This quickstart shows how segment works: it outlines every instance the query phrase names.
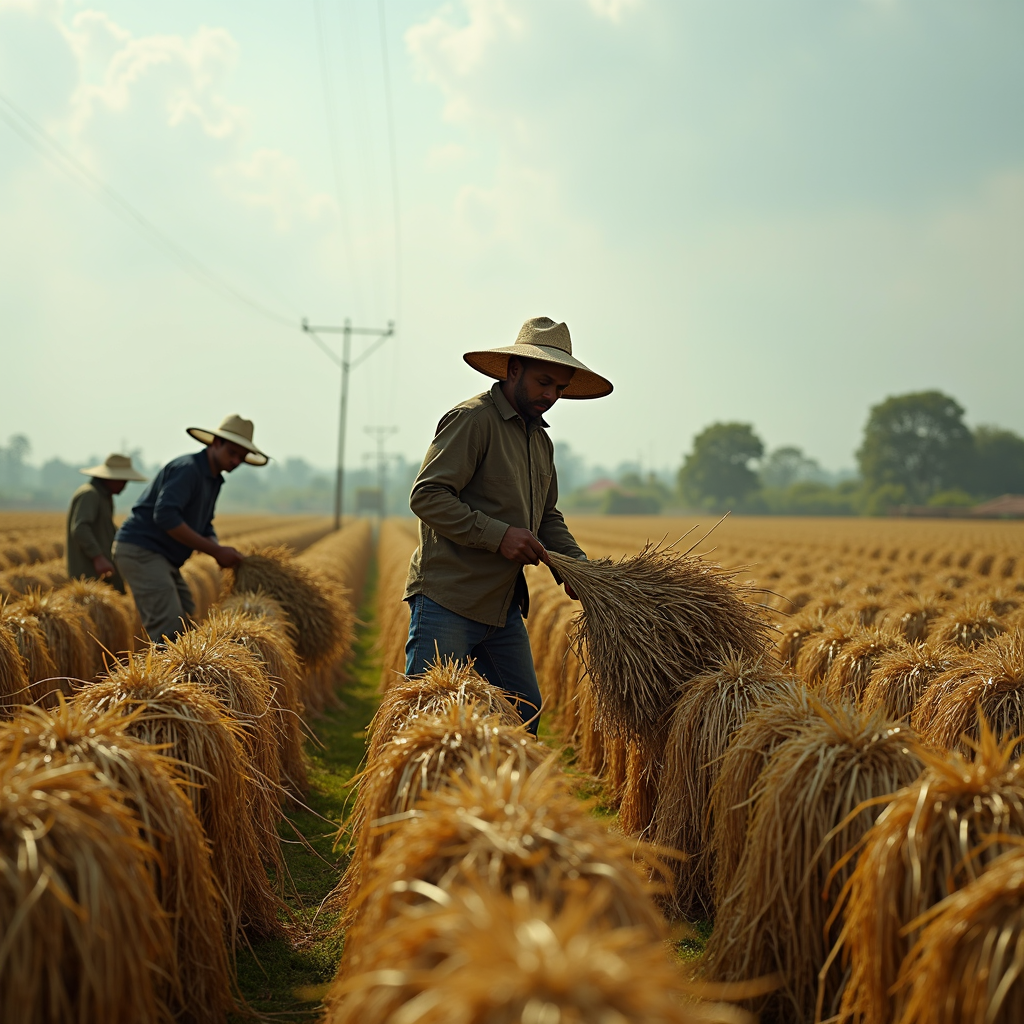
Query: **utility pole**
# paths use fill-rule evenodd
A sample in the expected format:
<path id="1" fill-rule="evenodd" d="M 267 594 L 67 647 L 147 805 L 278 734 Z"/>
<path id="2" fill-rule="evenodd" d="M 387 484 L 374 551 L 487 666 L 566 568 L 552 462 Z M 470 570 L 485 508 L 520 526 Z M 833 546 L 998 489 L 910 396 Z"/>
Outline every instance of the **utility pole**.
<path id="1" fill-rule="evenodd" d="M 384 448 L 387 438 L 397 433 L 399 429 L 397 426 L 368 426 L 363 428 L 365 433 L 374 437 L 376 444 L 377 484 L 381 502 L 380 511 L 381 518 L 386 517 L 386 471 L 388 462 L 397 456 L 384 453 Z M 372 456 L 373 452 L 367 455 Z"/>
<path id="2" fill-rule="evenodd" d="M 334 530 L 340 529 L 342 513 L 344 470 L 349 373 L 370 356 L 394 333 L 395 327 L 394 321 L 389 321 L 386 329 L 359 327 L 353 327 L 348 317 L 342 326 L 310 326 L 308 319 L 302 318 L 302 330 L 311 335 L 321 348 L 341 368 L 341 387 L 339 413 L 338 444 L 334 506 Z M 351 339 L 353 335 L 374 337 L 378 339 L 355 360 L 351 360 Z M 340 359 L 318 336 L 327 333 L 343 335 L 342 355 Z"/>

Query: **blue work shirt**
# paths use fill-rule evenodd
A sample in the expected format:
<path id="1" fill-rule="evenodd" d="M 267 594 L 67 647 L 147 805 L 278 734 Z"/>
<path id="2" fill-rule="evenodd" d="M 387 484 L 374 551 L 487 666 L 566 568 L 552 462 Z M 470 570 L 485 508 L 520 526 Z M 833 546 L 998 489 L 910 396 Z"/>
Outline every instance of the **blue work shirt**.
<path id="1" fill-rule="evenodd" d="M 216 502 L 224 477 L 211 472 L 206 449 L 195 454 L 182 456 L 167 463 L 151 481 L 118 531 L 115 540 L 134 544 L 160 554 L 179 569 L 192 553 L 192 549 L 172 538 L 167 532 L 185 523 L 201 535 L 217 540 L 212 524 Z"/>

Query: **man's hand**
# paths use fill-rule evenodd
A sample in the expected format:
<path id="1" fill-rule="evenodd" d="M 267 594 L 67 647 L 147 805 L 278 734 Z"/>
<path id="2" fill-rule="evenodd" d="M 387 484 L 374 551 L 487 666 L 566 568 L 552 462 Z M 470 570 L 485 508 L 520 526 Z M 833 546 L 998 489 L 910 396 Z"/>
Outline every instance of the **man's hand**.
<path id="1" fill-rule="evenodd" d="M 115 567 L 108 558 L 101 554 L 96 556 L 92 559 L 93 567 L 99 579 L 106 579 L 112 576 L 115 571 Z"/>
<path id="2" fill-rule="evenodd" d="M 236 549 L 232 547 L 218 545 L 216 549 L 212 554 L 218 564 L 223 568 L 233 568 L 244 560 L 244 556 Z"/>
<path id="3" fill-rule="evenodd" d="M 538 539 L 529 530 L 509 526 L 502 539 L 499 549 L 500 554 L 508 560 L 521 564 L 537 565 L 541 561 L 548 562 L 547 551 Z"/>
<path id="4" fill-rule="evenodd" d="M 570 599 L 576 601 L 580 601 L 577 595 L 568 582 L 564 582 L 563 584 L 565 591 L 567 595 Z"/>

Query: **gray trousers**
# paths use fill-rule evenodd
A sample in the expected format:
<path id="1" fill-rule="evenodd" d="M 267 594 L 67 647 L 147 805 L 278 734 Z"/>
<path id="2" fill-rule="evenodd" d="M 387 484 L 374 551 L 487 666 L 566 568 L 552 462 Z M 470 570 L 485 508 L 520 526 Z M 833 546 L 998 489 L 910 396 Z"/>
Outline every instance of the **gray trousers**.
<path id="1" fill-rule="evenodd" d="M 158 642 L 164 637 L 173 640 L 189 628 L 189 620 L 195 608 L 191 593 L 179 570 L 161 555 L 135 544 L 115 541 L 112 552 L 113 560 L 121 575 L 130 588 L 143 625 L 152 641 Z"/>

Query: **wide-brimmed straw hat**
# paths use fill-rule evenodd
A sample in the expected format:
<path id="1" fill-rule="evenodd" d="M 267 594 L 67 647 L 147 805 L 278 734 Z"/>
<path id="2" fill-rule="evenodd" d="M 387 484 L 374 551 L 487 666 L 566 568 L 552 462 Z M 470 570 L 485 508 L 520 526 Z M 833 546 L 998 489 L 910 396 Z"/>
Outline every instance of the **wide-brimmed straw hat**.
<path id="1" fill-rule="evenodd" d="M 558 364 L 575 369 L 571 382 L 560 397 L 571 399 L 586 399 L 602 397 L 611 393 L 614 387 L 607 379 L 594 372 L 573 356 L 569 329 L 565 323 L 558 323 L 546 317 L 535 317 L 524 322 L 514 345 L 496 349 L 468 352 L 462 357 L 470 366 L 482 373 L 499 380 L 507 379 L 508 359 L 513 356 Z"/>
<path id="2" fill-rule="evenodd" d="M 102 464 L 78 470 L 84 475 L 94 478 L 121 481 L 132 481 L 143 482 L 148 479 L 134 468 L 130 457 L 121 454 L 111 453 Z"/>
<path id="3" fill-rule="evenodd" d="M 224 418 L 218 428 L 212 430 L 195 427 L 188 428 L 186 433 L 208 446 L 216 436 L 238 445 L 246 450 L 245 462 L 258 466 L 267 464 L 269 457 L 253 444 L 254 425 L 252 421 L 243 418 L 237 414 L 231 414 Z"/>

